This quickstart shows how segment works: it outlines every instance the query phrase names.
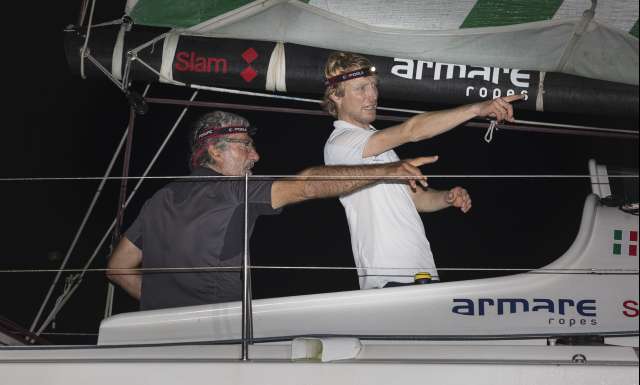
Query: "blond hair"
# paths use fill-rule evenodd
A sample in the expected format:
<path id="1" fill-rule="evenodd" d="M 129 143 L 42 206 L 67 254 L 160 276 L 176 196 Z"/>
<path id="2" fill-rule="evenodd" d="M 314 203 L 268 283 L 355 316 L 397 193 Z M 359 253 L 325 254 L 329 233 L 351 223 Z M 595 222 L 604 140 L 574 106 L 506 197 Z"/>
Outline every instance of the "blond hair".
<path id="1" fill-rule="evenodd" d="M 325 79 L 327 79 L 351 71 L 367 67 L 372 67 L 372 63 L 366 58 L 358 54 L 346 52 L 333 52 L 329 56 L 325 65 L 324 72 Z M 337 117 L 337 108 L 334 102 L 330 99 L 330 95 L 344 96 L 344 85 L 341 81 L 326 87 L 323 99 L 322 106 L 324 110 L 334 117 Z"/>

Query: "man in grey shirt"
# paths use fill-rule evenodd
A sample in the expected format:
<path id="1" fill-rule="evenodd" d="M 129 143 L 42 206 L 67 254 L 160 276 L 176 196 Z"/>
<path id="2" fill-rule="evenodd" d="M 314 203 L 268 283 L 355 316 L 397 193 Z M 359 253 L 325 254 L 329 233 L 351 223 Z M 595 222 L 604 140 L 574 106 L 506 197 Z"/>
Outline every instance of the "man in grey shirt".
<path id="1" fill-rule="evenodd" d="M 217 111 L 203 115 L 196 123 L 192 136 L 191 178 L 174 181 L 158 191 L 146 202 L 137 218 L 123 236 L 109 261 L 107 276 L 140 302 L 140 308 L 144 310 L 232 301 L 240 298 L 242 283 L 238 270 L 206 271 L 208 267 L 241 266 L 244 240 L 244 205 L 245 181 L 236 179 L 216 178 L 223 176 L 243 176 L 251 173 L 252 166 L 260 159 L 251 137 L 252 129 L 245 118 L 231 113 Z M 323 176 L 368 176 L 380 178 L 395 176 L 406 179 L 414 189 L 417 181 L 425 185 L 425 178 L 417 167 L 435 161 L 436 157 L 424 157 L 411 160 L 379 165 L 311 167 L 297 175 L 316 177 L 311 179 L 249 181 L 248 190 L 248 233 L 250 237 L 258 216 L 276 214 L 286 205 L 310 199 L 339 196 L 376 182 L 376 179 L 317 179 Z M 156 270 L 176 268 L 193 268 L 189 271 L 151 271 L 142 275 L 126 270 L 140 267 Z"/>

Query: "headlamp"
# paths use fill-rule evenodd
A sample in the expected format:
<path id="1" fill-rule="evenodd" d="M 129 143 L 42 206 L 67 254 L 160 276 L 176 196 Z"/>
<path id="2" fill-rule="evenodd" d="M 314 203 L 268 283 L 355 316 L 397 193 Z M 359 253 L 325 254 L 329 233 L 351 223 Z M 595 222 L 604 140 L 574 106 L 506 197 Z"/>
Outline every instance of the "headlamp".
<path id="1" fill-rule="evenodd" d="M 366 67 L 342 74 L 329 78 L 325 82 L 325 86 L 332 86 L 338 83 L 349 80 L 361 77 L 372 76 L 370 75 L 375 75 L 376 69 L 373 65 L 370 67 Z"/>

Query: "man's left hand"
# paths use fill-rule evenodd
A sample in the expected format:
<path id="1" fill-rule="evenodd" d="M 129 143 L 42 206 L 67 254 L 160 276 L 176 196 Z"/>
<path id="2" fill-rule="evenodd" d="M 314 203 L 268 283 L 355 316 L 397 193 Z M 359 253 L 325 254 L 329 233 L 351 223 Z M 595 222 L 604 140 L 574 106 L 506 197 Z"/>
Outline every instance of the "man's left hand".
<path id="1" fill-rule="evenodd" d="M 446 197 L 446 202 L 451 206 L 460 208 L 463 213 L 467 213 L 471 209 L 472 201 L 466 189 L 459 187 L 454 187 L 447 192 Z"/>

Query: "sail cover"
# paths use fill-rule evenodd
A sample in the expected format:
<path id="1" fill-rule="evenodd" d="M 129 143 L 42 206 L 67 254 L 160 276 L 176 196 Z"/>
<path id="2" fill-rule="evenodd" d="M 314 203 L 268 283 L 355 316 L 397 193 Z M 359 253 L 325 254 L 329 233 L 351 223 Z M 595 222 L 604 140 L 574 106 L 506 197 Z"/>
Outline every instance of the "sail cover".
<path id="1" fill-rule="evenodd" d="M 428 61 L 562 73 L 626 84 L 638 85 L 638 1 L 593 2 L 584 0 L 512 1 L 497 0 L 427 1 L 403 1 L 361 0 L 344 2 L 336 0 L 312 0 L 307 3 L 295 0 L 222 1 L 186 0 L 178 2 L 167 0 L 128 0 L 125 12 L 139 25 L 170 27 L 194 34 L 225 38 L 276 41 L 334 50 L 342 50 L 389 57 Z"/>

